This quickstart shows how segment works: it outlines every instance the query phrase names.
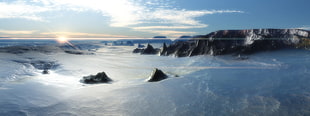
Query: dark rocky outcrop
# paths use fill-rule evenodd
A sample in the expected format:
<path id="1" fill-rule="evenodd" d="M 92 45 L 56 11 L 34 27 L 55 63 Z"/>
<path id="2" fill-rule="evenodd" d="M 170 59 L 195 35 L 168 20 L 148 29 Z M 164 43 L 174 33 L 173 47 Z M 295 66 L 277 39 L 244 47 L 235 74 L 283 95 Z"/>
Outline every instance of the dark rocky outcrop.
<path id="1" fill-rule="evenodd" d="M 194 41 L 177 41 L 179 42 L 175 42 L 175 43 L 170 45 L 170 46 L 163 48 L 162 49 L 160 54 L 164 56 L 170 55 L 174 55 L 178 57 L 181 57 L 188 56 L 188 54 L 192 49 L 193 44 L 195 44 Z"/>
<path id="2" fill-rule="evenodd" d="M 160 50 L 161 49 L 156 49 L 151 45 L 149 43 L 145 49 L 143 48 L 138 48 L 134 49 L 133 53 L 149 54 L 158 54 Z"/>
<path id="3" fill-rule="evenodd" d="M 158 50 L 154 49 L 152 45 L 148 44 L 146 48 L 140 53 L 143 54 L 157 54 L 158 52 Z"/>
<path id="4" fill-rule="evenodd" d="M 137 48 L 133 50 L 133 53 L 140 53 L 145 49 L 143 48 Z"/>
<path id="5" fill-rule="evenodd" d="M 81 51 L 75 50 L 64 50 L 65 53 L 77 55 L 82 55 L 86 53 Z"/>
<path id="6" fill-rule="evenodd" d="M 48 69 L 44 69 L 42 72 L 42 74 L 49 74 L 49 70 Z"/>
<path id="7" fill-rule="evenodd" d="M 160 70 L 156 68 L 155 68 L 152 73 L 150 77 L 147 81 L 148 82 L 157 82 L 165 79 L 169 77 L 165 74 L 165 73 Z"/>
<path id="8" fill-rule="evenodd" d="M 95 74 L 97 75 L 84 76 L 83 79 L 79 80 L 83 83 L 89 84 L 104 83 L 108 83 L 112 81 L 113 80 L 109 78 L 105 73 L 106 72 L 101 72 L 99 73 Z"/>
<path id="9" fill-rule="evenodd" d="M 262 51 L 274 50 L 286 48 L 301 48 L 310 49 L 310 31 L 303 30 L 297 29 L 252 29 L 250 30 L 222 30 L 210 33 L 211 34 L 197 36 L 193 39 L 185 42 L 179 41 L 172 44 L 166 48 L 163 48 L 160 54 L 165 56 L 168 55 L 174 55 L 178 57 L 192 56 L 209 54 L 211 55 L 236 54 L 250 54 Z"/>
<path id="10" fill-rule="evenodd" d="M 163 43 L 163 46 L 161 50 L 160 51 L 160 55 L 162 56 L 166 56 L 167 55 L 166 52 L 162 52 L 164 51 L 168 51 L 166 50 L 168 49 L 166 43 Z"/>

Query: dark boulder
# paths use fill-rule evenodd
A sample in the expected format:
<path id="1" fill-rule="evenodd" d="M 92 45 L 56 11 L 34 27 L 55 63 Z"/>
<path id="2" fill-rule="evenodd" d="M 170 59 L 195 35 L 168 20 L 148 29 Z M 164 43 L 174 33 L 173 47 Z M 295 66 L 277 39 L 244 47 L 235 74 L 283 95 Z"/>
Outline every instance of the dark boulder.
<path id="1" fill-rule="evenodd" d="M 42 72 L 42 74 L 49 74 L 49 70 L 48 69 L 44 69 Z"/>
<path id="2" fill-rule="evenodd" d="M 99 73 L 95 74 L 97 75 L 84 76 L 83 79 L 79 80 L 83 83 L 89 84 L 104 83 L 108 83 L 112 81 L 113 80 L 109 78 L 105 73 L 106 72 L 101 72 Z"/>
<path id="3" fill-rule="evenodd" d="M 152 73 L 150 77 L 147 81 L 148 82 L 157 82 L 165 79 L 169 77 L 165 74 L 165 73 L 160 70 L 156 68 L 155 68 Z"/>

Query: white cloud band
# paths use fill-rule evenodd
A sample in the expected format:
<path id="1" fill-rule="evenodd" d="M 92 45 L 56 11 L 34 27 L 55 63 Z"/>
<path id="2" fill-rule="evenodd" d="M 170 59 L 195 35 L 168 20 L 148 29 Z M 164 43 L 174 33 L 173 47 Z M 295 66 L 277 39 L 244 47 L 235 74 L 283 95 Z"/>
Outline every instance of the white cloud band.
<path id="1" fill-rule="evenodd" d="M 163 1 L 163 3 L 158 3 L 158 0 L 135 0 L 137 1 L 129 0 L 63 0 L 31 0 L 27 2 L 23 0 L 16 0 L 10 3 L 6 2 L 0 2 L 0 18 L 22 18 L 31 20 L 42 21 L 46 20 L 45 17 L 40 15 L 41 13 L 50 12 L 55 12 L 63 10 L 68 10 L 81 12 L 86 11 L 93 11 L 100 12 L 104 16 L 108 16 L 110 20 L 110 27 L 128 27 L 134 30 L 155 33 L 163 33 L 163 29 L 167 30 L 164 34 L 171 35 L 176 34 L 185 33 L 185 31 L 177 31 L 182 29 L 203 28 L 207 27 L 208 25 L 203 23 L 195 18 L 207 15 L 223 13 L 243 13 L 242 11 L 232 10 L 180 10 L 172 7 L 167 1 Z M 192 31 L 187 33 L 192 34 Z M 153 32 L 149 31 L 152 30 Z"/>

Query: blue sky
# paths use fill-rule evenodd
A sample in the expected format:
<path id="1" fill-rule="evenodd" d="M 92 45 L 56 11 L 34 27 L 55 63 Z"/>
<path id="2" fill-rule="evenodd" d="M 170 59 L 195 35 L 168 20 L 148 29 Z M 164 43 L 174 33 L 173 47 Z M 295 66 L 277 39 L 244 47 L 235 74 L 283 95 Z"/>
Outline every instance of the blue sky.
<path id="1" fill-rule="evenodd" d="M 59 37 L 78 38 L 150 38 L 157 35 L 164 35 L 173 38 L 183 35 L 197 35 L 206 34 L 213 31 L 227 29 L 242 29 L 265 28 L 296 28 L 309 29 L 310 14 L 306 12 L 310 11 L 310 0 L 0 0 L 0 37 L 25 38 L 55 38 Z"/>

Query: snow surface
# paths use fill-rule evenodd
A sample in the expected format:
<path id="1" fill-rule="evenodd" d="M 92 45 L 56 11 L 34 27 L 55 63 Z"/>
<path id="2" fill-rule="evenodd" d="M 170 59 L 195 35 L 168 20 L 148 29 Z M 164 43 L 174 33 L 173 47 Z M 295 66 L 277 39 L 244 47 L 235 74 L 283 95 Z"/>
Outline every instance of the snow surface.
<path id="1" fill-rule="evenodd" d="M 86 51 L 88 43 L 93 54 L 85 54 L 79 55 L 66 53 L 58 49 L 48 53 L 37 51 L 32 51 L 20 54 L 16 54 L 0 52 L 0 115 L 25 116 L 40 116 L 44 115 L 61 116 L 122 115 L 135 116 L 187 116 L 191 115 L 208 116 L 243 116 L 255 115 L 259 116 L 266 115 L 309 115 L 310 105 L 310 88 L 308 85 L 310 82 L 310 55 L 308 50 L 285 50 L 259 53 L 252 55 L 246 60 L 236 60 L 235 56 L 228 55 L 222 56 L 200 56 L 180 58 L 151 55 L 141 55 L 131 53 L 135 46 L 104 46 L 97 42 L 88 42 L 82 45 Z M 92 74 L 96 74 L 103 71 L 114 81 L 110 84 L 98 84 L 88 85 L 78 82 L 82 77 Z M 177 75 L 180 77 L 172 77 L 162 81 L 153 83 L 145 82 L 154 68 L 158 68 L 170 75 Z M 50 74 L 46 75 L 41 74 L 42 70 L 36 68 L 30 63 L 34 61 L 44 61 L 53 62 L 58 65 L 55 69 L 50 69 Z M 57 45 L 50 44 L 51 48 L 57 47 Z M 100 46 L 94 49 L 93 45 Z"/>

